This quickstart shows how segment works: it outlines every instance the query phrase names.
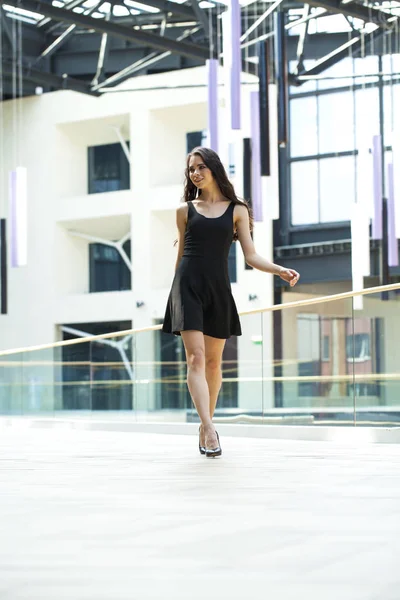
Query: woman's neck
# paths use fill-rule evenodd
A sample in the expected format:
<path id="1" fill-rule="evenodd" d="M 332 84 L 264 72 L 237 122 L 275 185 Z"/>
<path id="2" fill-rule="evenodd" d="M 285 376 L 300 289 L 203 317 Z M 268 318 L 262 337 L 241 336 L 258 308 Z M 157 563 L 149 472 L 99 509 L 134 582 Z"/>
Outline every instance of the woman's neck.
<path id="1" fill-rule="evenodd" d="M 201 194 L 198 198 L 199 201 L 203 201 L 207 203 L 211 204 L 227 200 L 222 194 L 219 188 L 214 189 L 202 189 Z"/>

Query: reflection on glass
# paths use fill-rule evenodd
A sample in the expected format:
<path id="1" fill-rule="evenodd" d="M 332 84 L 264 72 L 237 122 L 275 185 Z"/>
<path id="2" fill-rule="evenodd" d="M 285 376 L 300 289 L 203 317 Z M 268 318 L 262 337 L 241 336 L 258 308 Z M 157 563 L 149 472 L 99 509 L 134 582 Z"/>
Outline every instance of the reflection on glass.
<path id="1" fill-rule="evenodd" d="M 23 394 L 23 388 L 21 384 L 22 376 L 22 369 L 23 363 L 21 354 L 11 354 L 13 355 L 0 356 L 0 414 L 7 415 L 18 414 L 22 414 L 23 410 L 22 402 Z"/>
<path id="2" fill-rule="evenodd" d="M 400 331 L 399 297 L 397 293 L 391 293 L 388 300 L 382 300 L 379 295 L 364 295 L 362 310 L 355 311 L 354 344 L 355 391 L 357 412 L 357 420 L 359 424 L 387 425 L 400 423 L 400 350 L 398 342 Z"/>
<path id="3" fill-rule="evenodd" d="M 126 411 L 132 409 L 132 383 L 134 375 L 132 364 L 132 335 L 122 337 L 105 339 L 103 343 L 99 340 L 90 343 L 90 396 L 91 410 L 96 411 Z"/>
<path id="4" fill-rule="evenodd" d="M 268 311 L 241 316 L 243 336 L 228 339 L 223 355 L 222 370 L 223 381 L 215 414 L 215 422 L 278 423 L 290 424 L 383 425 L 400 424 L 400 294 L 393 291 L 385 301 L 378 295 L 364 295 L 362 310 L 353 309 L 353 298 L 293 306 L 272 312 Z M 98 418 L 100 412 L 108 419 L 167 422 L 199 422 L 187 388 L 185 351 L 181 338 L 164 334 L 158 329 L 143 332 L 0 357 L 0 413 L 4 415 L 65 414 L 76 417 L 88 413 Z M 315 296 L 293 291 L 282 296 L 284 302 L 313 300 Z"/>
<path id="5" fill-rule="evenodd" d="M 350 299 L 335 302 L 325 303 L 284 310 L 282 314 L 282 406 L 295 414 L 310 415 L 315 423 L 333 421 L 348 425 L 353 419 L 353 364 L 352 355 L 348 355 L 348 348 L 352 346 L 352 304 Z"/>

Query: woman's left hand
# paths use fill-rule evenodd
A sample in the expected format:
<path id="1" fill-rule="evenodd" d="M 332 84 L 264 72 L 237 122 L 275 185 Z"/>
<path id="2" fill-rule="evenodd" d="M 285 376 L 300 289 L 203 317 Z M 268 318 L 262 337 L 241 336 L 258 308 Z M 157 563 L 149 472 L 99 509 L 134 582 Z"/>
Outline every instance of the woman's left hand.
<path id="1" fill-rule="evenodd" d="M 300 274 L 296 271 L 292 269 L 282 268 L 279 274 L 279 275 L 282 279 L 290 284 L 290 286 L 295 286 L 298 281 L 300 277 Z"/>

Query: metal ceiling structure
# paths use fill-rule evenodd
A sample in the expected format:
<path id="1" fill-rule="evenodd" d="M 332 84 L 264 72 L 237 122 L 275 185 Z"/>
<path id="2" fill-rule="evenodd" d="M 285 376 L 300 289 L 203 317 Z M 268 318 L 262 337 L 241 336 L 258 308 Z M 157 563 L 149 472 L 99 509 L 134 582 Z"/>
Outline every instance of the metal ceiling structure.
<path id="1" fill-rule="evenodd" d="M 227 0 L 145 0 L 141 2 L 129 0 L 0 0 L 0 34 L 2 65 L 3 98 L 15 97 L 16 71 L 23 80 L 22 95 L 34 94 L 38 87 L 45 92 L 58 89 L 68 89 L 97 96 L 129 77 L 203 65 L 207 58 L 220 54 L 221 16 L 226 9 Z M 303 0 L 242 0 L 242 16 L 243 70 L 256 73 L 257 40 L 274 36 L 274 11 L 285 11 L 287 52 L 288 59 L 297 61 L 290 82 L 300 85 L 305 77 L 318 74 L 351 53 L 355 54 L 372 42 L 374 52 L 379 51 L 380 40 L 385 39 L 386 48 L 391 33 L 398 25 L 400 1 L 382 1 L 369 4 L 350 0 L 309 0 L 305 5 Z M 326 27 L 328 20 L 338 15 L 342 15 L 341 26 Z M 303 68 L 306 59 L 318 60 L 310 70 Z"/>

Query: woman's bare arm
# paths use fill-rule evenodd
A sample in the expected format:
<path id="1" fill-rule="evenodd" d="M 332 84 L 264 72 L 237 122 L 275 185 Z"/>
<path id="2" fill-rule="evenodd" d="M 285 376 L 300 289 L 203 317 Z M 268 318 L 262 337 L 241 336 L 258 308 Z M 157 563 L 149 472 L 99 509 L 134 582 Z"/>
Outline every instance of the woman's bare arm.
<path id="1" fill-rule="evenodd" d="M 245 258 L 247 264 L 252 267 L 261 271 L 280 276 L 284 280 L 288 282 L 292 286 L 296 284 L 300 276 L 297 272 L 292 269 L 287 269 L 271 262 L 257 254 L 254 244 L 250 234 L 249 221 L 249 216 L 247 208 L 244 206 L 237 205 L 235 208 L 235 224 L 239 239 Z"/>
<path id="2" fill-rule="evenodd" d="M 184 248 L 184 239 L 186 227 L 187 220 L 188 208 L 186 201 L 184 205 L 179 206 L 176 212 L 176 223 L 178 231 L 178 244 L 177 242 L 178 249 L 177 258 L 175 268 L 175 272 L 178 267 L 183 254 Z"/>

